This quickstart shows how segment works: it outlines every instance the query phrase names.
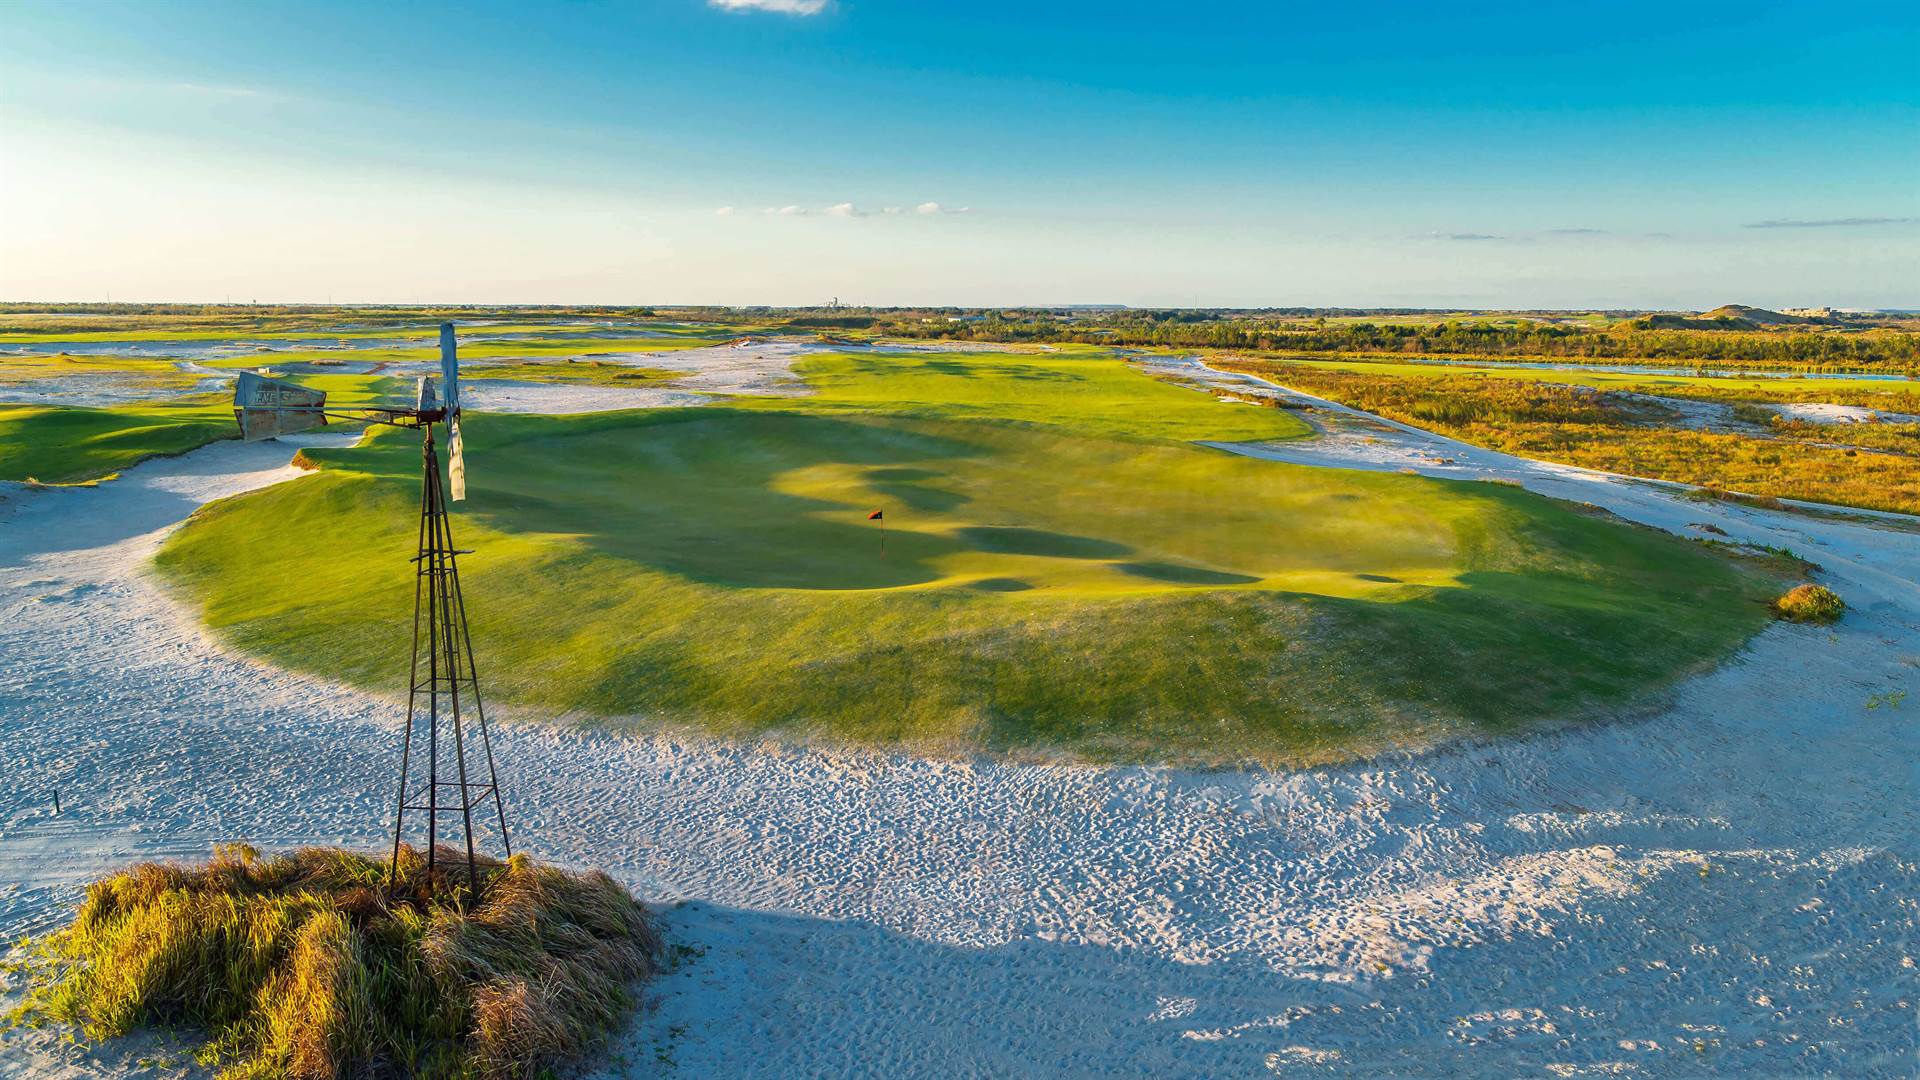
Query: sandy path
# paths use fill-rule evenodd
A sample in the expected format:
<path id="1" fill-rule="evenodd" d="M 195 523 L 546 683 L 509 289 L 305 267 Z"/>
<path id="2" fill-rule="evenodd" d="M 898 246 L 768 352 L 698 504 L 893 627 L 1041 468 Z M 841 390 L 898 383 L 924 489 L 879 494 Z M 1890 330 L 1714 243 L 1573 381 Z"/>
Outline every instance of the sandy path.
<path id="1" fill-rule="evenodd" d="M 1884 411 L 1862 406 L 1841 405 L 1829 403 L 1788 403 L 1771 406 L 1775 412 L 1791 420 L 1804 420 L 1824 424 L 1868 423 L 1880 422 L 1904 424 L 1920 423 L 1920 416 Z"/>
<path id="2" fill-rule="evenodd" d="M 1655 488 L 1543 465 L 1463 458 L 1459 445 L 1382 424 L 1365 433 L 1336 422 L 1323 440 L 1240 451 L 1366 467 L 1500 475 L 1682 530 L 1693 520 L 1802 550 L 1858 608 L 1838 628 L 1772 628 L 1737 663 L 1687 684 L 1660 718 L 1346 769 L 1287 774 L 1039 767 L 732 745 L 667 735 L 623 738 L 508 726 L 499 749 L 520 846 L 558 860 L 599 865 L 672 907 L 664 917 L 679 960 L 619 1050 L 637 1076 L 673 1060 L 678 1075 L 926 1074 L 1243 1075 L 1311 1071 L 1366 1075 L 1912 1075 L 1920 786 L 1912 748 L 1920 701 L 1868 710 L 1866 701 L 1920 682 L 1920 545 L 1910 533 L 1676 500 Z M 14 492 L 0 512 L 0 753 L 10 789 L 0 808 L 0 933 L 49 927 L 85 879 L 135 857 L 199 854 L 218 839 L 379 844 L 398 718 L 390 706 L 221 653 L 146 578 L 142 567 L 167 530 L 203 501 L 290 478 L 284 445 L 223 443 L 140 466 L 102 488 Z M 118 1047 L 96 1057 L 41 1037 L 0 1048 L 0 1073 L 45 1076 L 141 1073 Z"/>

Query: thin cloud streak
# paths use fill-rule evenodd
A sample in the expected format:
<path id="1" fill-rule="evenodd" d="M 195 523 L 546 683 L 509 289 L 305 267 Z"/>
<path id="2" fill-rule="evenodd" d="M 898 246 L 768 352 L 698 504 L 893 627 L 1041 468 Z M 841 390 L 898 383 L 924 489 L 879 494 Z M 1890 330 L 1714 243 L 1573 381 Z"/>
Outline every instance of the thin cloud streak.
<path id="1" fill-rule="evenodd" d="M 278 97 L 274 94 L 252 87 L 237 85 L 221 85 L 190 82 L 174 82 L 165 84 L 163 89 L 200 96 L 237 99 L 265 99 Z"/>
<path id="2" fill-rule="evenodd" d="M 930 216 L 964 215 L 973 213 L 972 207 L 950 207 L 937 202 L 925 202 L 912 207 L 886 206 L 877 210 L 863 208 L 849 200 L 823 207 L 815 208 L 795 204 L 763 207 L 759 212 L 764 216 L 779 217 L 821 216 L 837 218 L 864 218 L 878 216 L 896 217 L 913 215 Z M 734 205 L 724 205 L 715 209 L 714 214 L 721 217 L 735 216 L 739 212 Z"/>
<path id="3" fill-rule="evenodd" d="M 1920 218 L 1908 217 L 1852 217 L 1829 219 L 1775 219 L 1745 224 L 1743 228 L 1752 229 L 1838 228 L 1912 224 L 1920 222 Z"/>
<path id="4" fill-rule="evenodd" d="M 827 6 L 827 0 L 709 0 L 709 6 L 732 13 L 767 12 L 798 16 L 810 16 L 820 14 Z"/>

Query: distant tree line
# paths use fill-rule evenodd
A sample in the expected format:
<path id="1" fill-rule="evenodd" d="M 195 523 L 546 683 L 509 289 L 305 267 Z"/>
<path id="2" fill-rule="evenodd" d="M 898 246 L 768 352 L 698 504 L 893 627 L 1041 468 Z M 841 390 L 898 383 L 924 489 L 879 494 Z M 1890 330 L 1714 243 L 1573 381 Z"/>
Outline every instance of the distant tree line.
<path id="1" fill-rule="evenodd" d="M 646 307 L 555 305 L 490 305 L 278 304 L 95 302 L 12 302 L 0 302 L 0 314 L 49 314 L 192 317 L 240 317 L 330 315 L 344 312 L 366 317 L 415 318 L 438 315 L 464 317 L 507 317 L 530 314 L 545 316 L 565 315 L 653 318 L 657 312 Z"/>
<path id="2" fill-rule="evenodd" d="M 1025 313 L 983 313 L 967 319 L 908 319 L 885 322 L 884 332 L 900 336 L 987 341 L 1077 342 L 1115 346 L 1168 347 L 1283 353 L 1339 353 L 1498 357 L 1539 357 L 1602 360 L 1653 360 L 1684 363 L 1758 364 L 1821 369 L 1920 366 L 1920 334 L 1892 329 L 1731 331 L 1643 329 L 1628 324 L 1602 328 L 1522 323 L 1451 322 L 1406 325 L 1365 322 L 1342 324 L 1301 324 L 1259 319 L 1217 318 L 1202 312 L 1129 312 L 1110 317 L 1069 320 Z"/>

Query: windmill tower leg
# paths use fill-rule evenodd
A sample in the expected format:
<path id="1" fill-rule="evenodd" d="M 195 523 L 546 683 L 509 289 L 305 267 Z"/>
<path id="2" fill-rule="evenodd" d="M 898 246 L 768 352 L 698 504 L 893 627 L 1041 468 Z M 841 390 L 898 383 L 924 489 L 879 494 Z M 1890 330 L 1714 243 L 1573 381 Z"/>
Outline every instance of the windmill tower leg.
<path id="1" fill-rule="evenodd" d="M 408 716 L 404 733 L 389 884 L 396 882 L 408 811 L 426 813 L 426 856 L 429 883 L 436 868 L 442 816 L 457 817 L 464 844 L 469 892 L 476 896 L 480 889 L 472 810 L 494 801 L 502 846 L 511 853 L 489 734 L 478 690 L 478 680 L 457 569 L 457 555 L 467 553 L 454 549 L 437 454 L 430 425 L 424 425 L 422 507 L 416 569 L 416 600 Z M 469 717 L 478 723 L 480 759 L 469 771 Z M 411 773 L 417 743 L 428 762 L 424 784 Z M 442 779 L 442 743 L 450 740 L 452 779 Z M 486 779 L 478 779 L 478 766 L 484 762 Z"/>

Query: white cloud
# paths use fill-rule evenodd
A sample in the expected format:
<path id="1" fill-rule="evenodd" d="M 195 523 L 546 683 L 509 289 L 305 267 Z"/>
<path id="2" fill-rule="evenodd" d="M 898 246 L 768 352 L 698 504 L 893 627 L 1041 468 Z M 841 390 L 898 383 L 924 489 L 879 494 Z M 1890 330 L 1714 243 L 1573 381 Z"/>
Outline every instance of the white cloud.
<path id="1" fill-rule="evenodd" d="M 162 85 L 164 89 L 203 97 L 252 99 L 263 98 L 271 98 L 277 96 L 253 87 L 238 85 L 206 84 L 190 82 L 173 82 Z"/>
<path id="2" fill-rule="evenodd" d="M 193 98 L 210 101 L 247 102 L 269 105 L 297 100 L 279 92 L 261 87 L 238 84 L 205 83 L 179 80 L 159 81 L 97 77 L 76 79 L 77 85 L 106 93 L 144 98 L 162 95 Z"/>
<path id="3" fill-rule="evenodd" d="M 709 0 L 709 6 L 726 11 L 735 12 L 761 11 L 802 16 L 809 16 L 821 13 L 827 7 L 827 0 Z"/>
<path id="4" fill-rule="evenodd" d="M 1916 218 L 1875 216 L 1826 219 L 1775 219 L 1745 224 L 1744 228 L 1753 229 L 1818 228 L 1875 226 L 1913 224 L 1920 221 Z"/>
<path id="5" fill-rule="evenodd" d="M 845 219 L 911 215 L 939 216 L 971 213 L 970 207 L 952 207 L 936 202 L 926 202 L 913 207 L 887 206 L 876 209 L 861 207 L 850 200 L 818 207 L 795 204 L 762 207 L 758 212 L 763 216 L 778 217 L 820 216 Z M 729 205 L 720 207 L 714 212 L 723 217 L 745 212 Z"/>

